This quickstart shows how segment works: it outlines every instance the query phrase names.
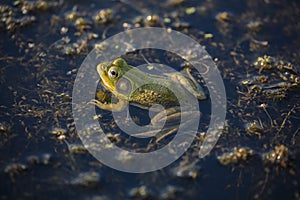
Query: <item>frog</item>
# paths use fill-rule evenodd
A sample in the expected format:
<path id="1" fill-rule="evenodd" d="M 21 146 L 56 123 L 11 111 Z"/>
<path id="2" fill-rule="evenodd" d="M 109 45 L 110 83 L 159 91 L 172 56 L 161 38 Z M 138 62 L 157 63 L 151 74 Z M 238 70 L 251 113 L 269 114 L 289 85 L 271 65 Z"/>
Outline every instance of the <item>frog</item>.
<path id="1" fill-rule="evenodd" d="M 99 91 L 97 94 L 98 99 L 94 99 L 90 102 L 101 109 L 116 112 L 122 111 L 128 104 L 143 109 L 149 109 L 156 105 L 160 105 L 166 108 L 164 114 L 161 112 L 157 113 L 151 120 L 151 124 L 154 125 L 164 120 L 175 121 L 180 117 L 179 99 L 195 96 L 199 100 L 203 100 L 207 98 L 202 87 L 200 85 L 191 74 L 191 67 L 185 67 L 185 73 L 163 73 L 159 75 L 148 73 L 128 64 L 124 59 L 119 57 L 111 62 L 102 62 L 97 65 L 96 69 L 100 78 L 100 82 L 103 87 L 117 98 L 118 102 L 108 102 L 111 100 L 106 101 L 107 96 L 103 94 L 103 91 Z"/>

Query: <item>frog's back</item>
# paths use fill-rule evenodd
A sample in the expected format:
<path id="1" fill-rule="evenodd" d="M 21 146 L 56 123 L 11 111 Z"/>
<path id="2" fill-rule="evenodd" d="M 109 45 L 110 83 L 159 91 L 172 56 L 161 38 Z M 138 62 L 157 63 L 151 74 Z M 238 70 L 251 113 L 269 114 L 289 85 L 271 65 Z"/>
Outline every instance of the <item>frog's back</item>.
<path id="1" fill-rule="evenodd" d="M 156 104 L 159 104 L 167 107 L 171 106 L 178 105 L 178 100 L 174 93 L 168 88 L 165 86 L 160 84 L 160 85 L 156 84 L 152 83 L 154 84 L 147 84 L 142 86 L 132 93 L 130 100 L 131 103 L 139 107 L 145 108 L 150 107 Z"/>

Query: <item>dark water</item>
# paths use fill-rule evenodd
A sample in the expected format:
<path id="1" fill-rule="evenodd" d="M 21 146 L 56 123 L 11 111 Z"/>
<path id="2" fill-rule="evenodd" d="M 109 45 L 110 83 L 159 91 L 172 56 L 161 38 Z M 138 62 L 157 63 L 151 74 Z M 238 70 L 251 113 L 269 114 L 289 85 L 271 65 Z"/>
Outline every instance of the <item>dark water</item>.
<path id="1" fill-rule="evenodd" d="M 259 72 L 253 65 L 257 58 L 266 55 L 291 63 L 295 69 L 294 76 L 299 77 L 299 53 L 300 9 L 298 1 L 278 1 L 258 0 L 241 1 L 235 0 L 187 1 L 171 7 L 167 1 L 89 1 L 60 1 L 62 2 L 18 1 L 1 1 L 0 44 L 0 86 L 1 90 L 0 109 L 0 199 L 7 199 L 172 199 L 284 199 L 299 199 L 300 162 L 299 129 L 300 115 L 299 84 L 292 88 L 285 88 L 285 98 L 280 98 L 248 93 L 250 86 L 241 85 L 240 82 L 261 74 L 269 76 L 268 85 L 257 84 L 266 88 L 274 83 L 283 82 L 275 70 Z M 204 46 L 217 64 L 223 78 L 227 95 L 227 125 L 213 151 L 203 159 L 198 158 L 199 140 L 194 142 L 189 150 L 179 159 L 168 167 L 154 172 L 142 174 L 132 174 L 116 171 L 100 163 L 83 148 L 77 135 L 72 117 L 71 102 L 72 89 L 77 70 L 90 50 L 99 42 L 130 27 L 149 26 L 172 28 L 190 36 Z M 217 158 L 224 153 L 233 152 L 234 147 L 241 147 L 253 150 L 253 156 L 223 166 Z M 273 162 L 264 158 L 266 154 L 281 145 L 285 146 L 289 152 Z M 100 9 L 111 9 L 113 13 L 104 23 L 96 23 L 93 18 Z M 247 132 L 246 124 L 256 121 L 263 127 L 254 134 Z M 146 51 L 143 57 L 132 55 L 126 55 L 130 64 L 139 63 L 145 57 L 150 59 Z M 150 15 L 156 15 L 160 19 L 152 24 L 145 19 Z M 202 103 L 202 108 L 210 104 L 208 100 Z M 188 13 L 188 8 L 196 8 L 195 12 Z M 58 138 L 58 130 L 66 139 Z M 291 73 L 284 70 L 279 75 Z M 213 37 L 207 37 L 206 33 L 211 33 Z M 266 109 L 262 109 L 261 105 L 267 105 Z M 184 177 L 179 177 L 182 169 Z M 217 15 L 224 12 L 222 17 Z M 170 22 L 163 22 L 168 18 Z M 104 119 L 103 123 L 110 123 Z"/>

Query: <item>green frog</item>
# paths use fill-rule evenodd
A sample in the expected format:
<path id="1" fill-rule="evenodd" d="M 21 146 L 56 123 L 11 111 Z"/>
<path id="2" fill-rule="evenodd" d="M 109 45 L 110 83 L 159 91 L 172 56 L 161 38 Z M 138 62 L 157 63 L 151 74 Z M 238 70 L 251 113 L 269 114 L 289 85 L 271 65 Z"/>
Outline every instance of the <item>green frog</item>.
<path id="1" fill-rule="evenodd" d="M 93 99 L 92 103 L 101 109 L 112 111 L 121 111 L 129 104 L 144 109 L 154 108 L 152 107 L 158 104 L 165 107 L 166 114 L 157 113 L 150 122 L 154 125 L 162 120 L 162 117 L 167 116 L 167 120 L 171 118 L 178 118 L 180 115 L 179 100 L 189 98 L 193 96 L 200 100 L 206 99 L 206 97 L 201 87 L 190 73 L 190 68 L 186 68 L 185 74 L 179 73 L 164 73 L 161 75 L 156 75 L 147 73 L 133 66 L 128 65 L 125 60 L 121 58 L 117 58 L 112 62 L 104 62 L 97 65 L 97 71 L 100 77 L 100 81 L 103 87 L 114 95 L 119 100 L 112 104 L 101 91 L 97 93 L 97 97 L 103 101 Z"/>

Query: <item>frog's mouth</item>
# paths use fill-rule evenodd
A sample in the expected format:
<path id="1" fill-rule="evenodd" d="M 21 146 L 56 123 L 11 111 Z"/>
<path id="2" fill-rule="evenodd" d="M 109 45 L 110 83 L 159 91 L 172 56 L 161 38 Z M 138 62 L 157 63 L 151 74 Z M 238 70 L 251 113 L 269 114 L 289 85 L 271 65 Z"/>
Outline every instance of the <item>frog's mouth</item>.
<path id="1" fill-rule="evenodd" d="M 103 86 L 109 91 L 112 91 L 113 89 L 113 87 L 111 83 L 110 85 L 110 81 L 107 75 L 107 69 L 110 65 L 110 63 L 106 62 L 105 63 L 101 63 L 97 65 L 97 71 L 100 77 L 100 81 Z"/>

